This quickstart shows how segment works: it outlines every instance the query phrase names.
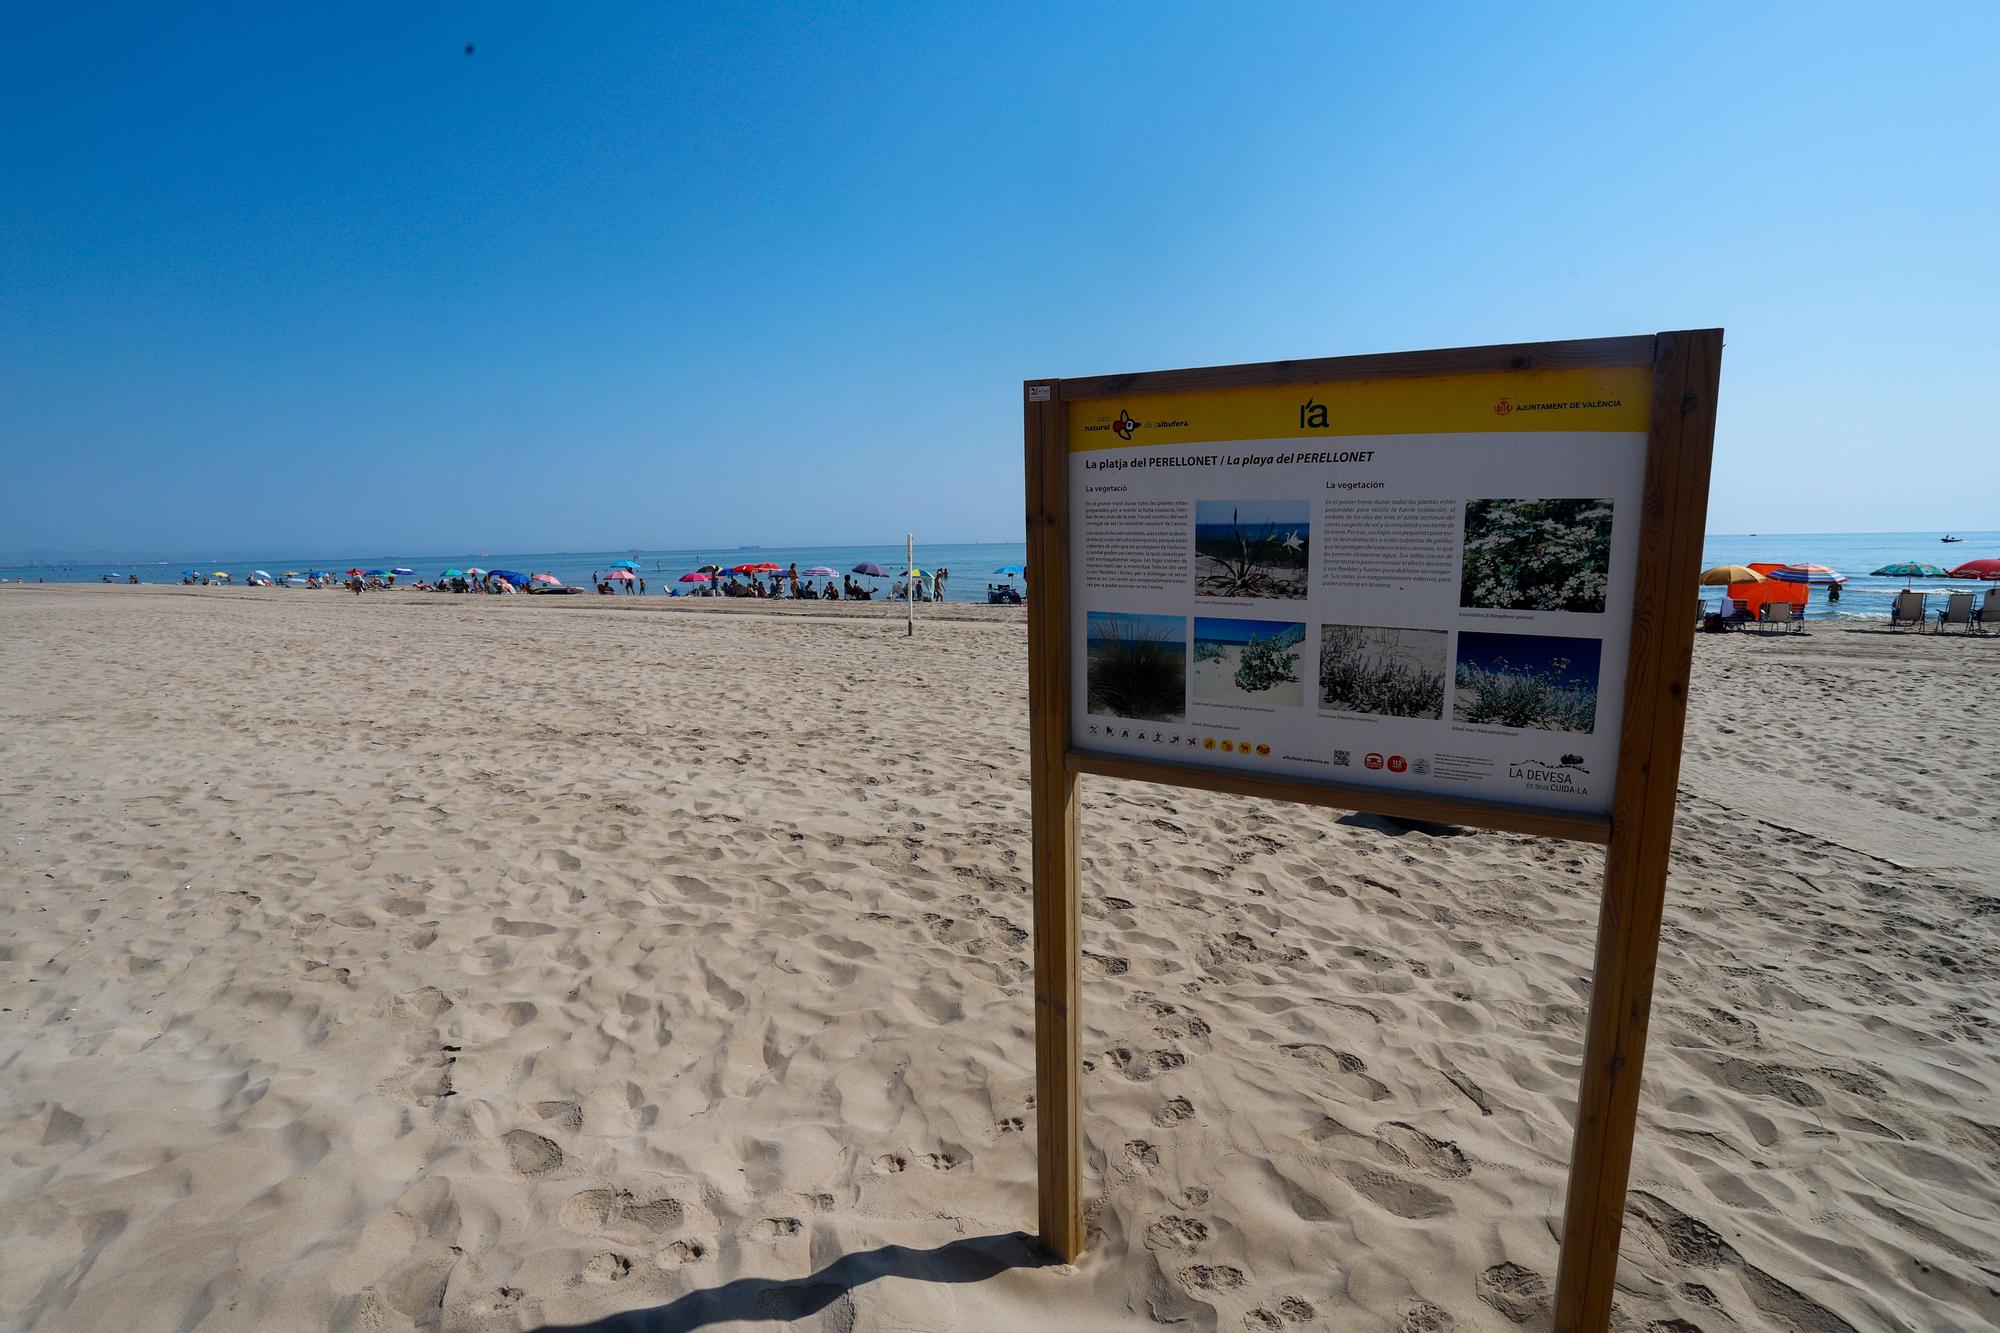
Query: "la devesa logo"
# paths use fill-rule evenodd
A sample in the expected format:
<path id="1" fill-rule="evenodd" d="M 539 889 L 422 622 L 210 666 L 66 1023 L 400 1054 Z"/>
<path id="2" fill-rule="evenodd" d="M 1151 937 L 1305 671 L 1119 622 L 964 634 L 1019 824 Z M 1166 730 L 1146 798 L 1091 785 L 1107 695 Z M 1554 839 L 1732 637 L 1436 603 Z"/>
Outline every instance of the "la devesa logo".
<path id="1" fill-rule="evenodd" d="M 1589 794 L 1589 769 L 1584 766 L 1581 754 L 1564 753 L 1559 763 L 1552 764 L 1545 760 L 1530 758 L 1511 762 L 1508 767 L 1508 777 L 1534 789 L 1567 796 L 1583 796 Z"/>

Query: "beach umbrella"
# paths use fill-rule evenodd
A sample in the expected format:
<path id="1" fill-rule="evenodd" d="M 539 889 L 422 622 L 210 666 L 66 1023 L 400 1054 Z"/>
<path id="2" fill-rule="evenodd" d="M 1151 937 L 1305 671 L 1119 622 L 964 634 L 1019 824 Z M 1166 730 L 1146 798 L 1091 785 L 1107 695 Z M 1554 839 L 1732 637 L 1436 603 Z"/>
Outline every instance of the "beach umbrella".
<path id="1" fill-rule="evenodd" d="M 198 571 L 193 569 L 182 570 L 181 577 L 199 577 Z"/>
<path id="2" fill-rule="evenodd" d="M 232 576 L 228 572 L 219 570 L 211 572 L 210 577 L 215 578 L 228 579 Z"/>
<path id="3" fill-rule="evenodd" d="M 283 571 L 283 577 L 290 578 L 299 576 L 299 571 L 293 570 Z"/>
<path id="4" fill-rule="evenodd" d="M 1771 572 L 1769 579 L 1786 583 L 1816 585 L 1836 585 L 1847 581 L 1846 577 L 1830 567 L 1808 563 L 1795 563 L 1785 565 Z"/>
<path id="5" fill-rule="evenodd" d="M 1873 577 L 1903 577 L 1907 579 L 1918 577 L 1934 578 L 1946 576 L 1946 572 L 1942 567 L 1924 562 L 1905 561 L 1890 564 L 1870 572 Z"/>
<path id="6" fill-rule="evenodd" d="M 370 569 L 365 572 L 367 577 L 388 577 L 388 571 L 381 569 Z"/>
<path id="7" fill-rule="evenodd" d="M 838 573 L 834 569 L 819 564 L 801 572 L 804 577 L 834 577 Z"/>
<path id="8" fill-rule="evenodd" d="M 635 570 L 640 567 L 637 562 L 628 559 L 612 563 L 612 568 L 622 568 L 631 570 Z"/>
<path id="9" fill-rule="evenodd" d="M 457 578 L 465 577 L 465 571 L 455 568 L 443 570 L 439 577 L 442 579 Z"/>
<path id="10" fill-rule="evenodd" d="M 930 573 L 919 568 L 913 568 L 903 571 L 902 577 L 913 575 L 920 579 L 930 578 Z"/>
<path id="11" fill-rule="evenodd" d="M 1757 583 L 1765 581 L 1765 575 L 1741 565 L 1720 565 L 1704 571 L 1700 578 L 1699 586 L 1724 586 L 1737 583 Z"/>
<path id="12" fill-rule="evenodd" d="M 694 571 L 681 576 L 678 581 L 682 583 L 698 583 L 711 581 L 712 577 L 708 572 Z"/>
<path id="13" fill-rule="evenodd" d="M 615 568 L 606 572 L 603 576 L 606 581 L 633 581 L 635 577 L 631 569 Z"/>
<path id="14" fill-rule="evenodd" d="M 350 568 L 344 572 L 350 576 L 359 576 L 365 572 L 359 568 Z"/>
<path id="15" fill-rule="evenodd" d="M 564 586 L 558 578 L 551 573 L 545 571 L 531 574 L 530 581 L 554 587 Z"/>
<path id="16" fill-rule="evenodd" d="M 260 570 L 252 570 L 250 577 L 255 578 L 260 578 L 268 580 L 272 577 L 268 571 Z"/>
<path id="17" fill-rule="evenodd" d="M 525 586 L 529 581 L 527 576 L 516 571 L 496 569 L 488 573 L 487 577 L 500 579 L 514 586 Z"/>
<path id="18" fill-rule="evenodd" d="M 1026 569 L 1025 565 L 1019 564 L 1012 564 L 999 567 L 994 570 L 995 574 L 1005 576 L 1025 575 Z M 1704 584 L 1706 585 L 1706 576 L 1704 576 Z"/>
<path id="19" fill-rule="evenodd" d="M 2000 559 L 1984 558 L 1965 562 L 1949 571 L 1948 576 L 1954 579 L 2000 579 Z"/>
<path id="20" fill-rule="evenodd" d="M 407 567 L 393 567 L 390 572 L 395 575 L 400 576 L 405 576 L 414 574 L 414 570 Z"/>
<path id="21" fill-rule="evenodd" d="M 852 568 L 853 573 L 876 578 L 884 578 L 888 576 L 881 566 L 873 562 L 862 562 Z"/>

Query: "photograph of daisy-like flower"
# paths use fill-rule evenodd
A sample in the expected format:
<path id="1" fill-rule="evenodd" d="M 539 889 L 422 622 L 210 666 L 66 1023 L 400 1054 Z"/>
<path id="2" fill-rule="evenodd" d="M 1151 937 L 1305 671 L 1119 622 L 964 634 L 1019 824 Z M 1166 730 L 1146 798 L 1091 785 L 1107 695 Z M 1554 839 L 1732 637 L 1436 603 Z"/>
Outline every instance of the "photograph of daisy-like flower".
<path id="1" fill-rule="evenodd" d="M 1603 613 L 1609 570 L 1613 504 L 1607 499 L 1475 499 L 1466 503 L 1460 606 L 1469 608 Z"/>

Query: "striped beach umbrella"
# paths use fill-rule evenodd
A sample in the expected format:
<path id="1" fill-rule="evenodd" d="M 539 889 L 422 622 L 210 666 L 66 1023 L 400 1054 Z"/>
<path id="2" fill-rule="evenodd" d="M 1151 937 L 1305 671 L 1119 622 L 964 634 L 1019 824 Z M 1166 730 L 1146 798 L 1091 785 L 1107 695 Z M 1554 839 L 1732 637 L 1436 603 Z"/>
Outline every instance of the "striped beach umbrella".
<path id="1" fill-rule="evenodd" d="M 1836 570 L 1823 565 L 1808 563 L 1793 563 L 1781 567 L 1771 572 L 1768 577 L 1779 582 L 1820 586 L 1838 585 L 1846 582 L 1847 578 Z"/>

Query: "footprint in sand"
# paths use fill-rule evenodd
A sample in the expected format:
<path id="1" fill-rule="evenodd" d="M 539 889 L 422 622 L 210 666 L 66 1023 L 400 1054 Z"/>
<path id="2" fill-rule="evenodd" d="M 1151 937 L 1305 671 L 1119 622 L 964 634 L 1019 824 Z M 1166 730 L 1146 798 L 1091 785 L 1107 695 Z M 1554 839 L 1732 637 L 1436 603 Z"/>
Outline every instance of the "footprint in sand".
<path id="1" fill-rule="evenodd" d="M 1241 1270 L 1229 1265 L 1195 1265 L 1180 1271 L 1180 1282 L 1191 1294 L 1196 1291 L 1225 1291 L 1237 1289 L 1244 1285 L 1246 1278 Z"/>
<path id="2" fill-rule="evenodd" d="M 803 1229 L 803 1225 L 798 1219 L 789 1217 L 764 1218 L 750 1228 L 748 1234 L 749 1238 L 759 1240 L 775 1240 L 798 1235 Z"/>
<path id="3" fill-rule="evenodd" d="M 1462 1151 L 1453 1143 L 1432 1138 L 1406 1123 L 1391 1122 L 1377 1131 L 1376 1147 L 1378 1154 L 1393 1165 L 1410 1168 L 1441 1179 L 1461 1179 L 1471 1174 L 1471 1168 Z"/>
<path id="4" fill-rule="evenodd" d="M 1169 1215 L 1151 1224 L 1145 1232 L 1147 1243 L 1157 1248 L 1194 1249 L 1209 1236 L 1208 1224 L 1196 1219 Z"/>
<path id="5" fill-rule="evenodd" d="M 899 1155 L 893 1154 L 883 1154 L 875 1159 L 873 1164 L 877 1173 L 884 1174 L 900 1173 L 906 1169 L 908 1165 L 907 1159 Z"/>
<path id="6" fill-rule="evenodd" d="M 626 1277 L 631 1271 L 631 1261 L 624 1256 L 611 1252 L 602 1252 L 591 1257 L 584 1266 L 585 1275 L 591 1280 L 603 1282 L 616 1282 Z"/>
<path id="7" fill-rule="evenodd" d="M 1479 1278 L 1478 1291 L 1479 1298 L 1514 1323 L 1526 1323 L 1545 1315 L 1551 1306 L 1548 1285 L 1541 1275 L 1512 1262 L 1503 1262 L 1487 1269 Z"/>
<path id="8" fill-rule="evenodd" d="M 1345 1173 L 1348 1182 L 1358 1193 L 1381 1208 L 1398 1216 L 1414 1220 L 1440 1216 L 1452 1210 L 1450 1199 L 1414 1181 L 1408 1180 L 1391 1173 L 1350 1166 Z"/>
<path id="9" fill-rule="evenodd" d="M 1134 1168 L 1150 1168 L 1158 1165 L 1160 1160 L 1158 1149 L 1151 1143 L 1141 1140 L 1136 1140 L 1124 1144 L 1124 1151 L 1128 1165 Z"/>
<path id="10" fill-rule="evenodd" d="M 1164 1128 L 1187 1122 L 1195 1117 L 1195 1107 L 1186 1097 L 1174 1097 L 1168 1101 L 1153 1114 L 1152 1120 L 1155 1125 Z"/>
<path id="11" fill-rule="evenodd" d="M 502 1141 L 514 1170 L 523 1176 L 532 1177 L 549 1174 L 562 1166 L 564 1158 L 561 1148 L 552 1140 L 526 1130 L 514 1130 L 503 1136 Z"/>

